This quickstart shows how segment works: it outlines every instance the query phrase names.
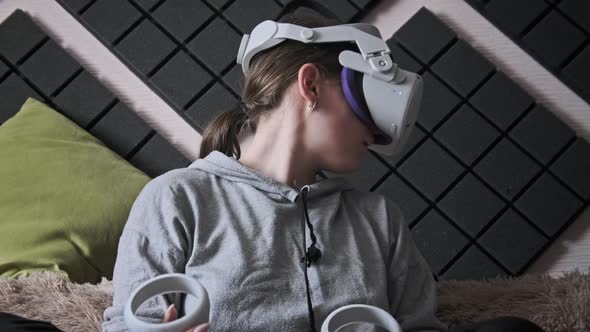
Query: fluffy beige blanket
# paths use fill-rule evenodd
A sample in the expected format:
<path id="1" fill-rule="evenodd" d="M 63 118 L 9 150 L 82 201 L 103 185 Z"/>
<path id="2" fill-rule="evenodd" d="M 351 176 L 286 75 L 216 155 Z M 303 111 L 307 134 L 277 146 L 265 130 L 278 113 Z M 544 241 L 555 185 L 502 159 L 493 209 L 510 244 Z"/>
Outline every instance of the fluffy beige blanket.
<path id="1" fill-rule="evenodd" d="M 468 322 L 486 319 L 504 315 L 511 315 L 529 319 L 543 327 L 546 331 L 581 332 L 590 330 L 590 273 L 575 271 L 558 278 L 540 275 L 527 275 L 517 278 L 500 278 L 483 281 L 442 281 L 438 282 L 439 306 L 439 318 L 452 325 L 462 322 Z M 8 312 L 32 319 L 49 321 L 64 331 L 100 331 L 103 310 L 112 303 L 112 283 L 104 278 L 100 284 L 76 284 L 70 282 L 60 274 L 44 272 L 17 279 L 0 278 L 0 312 Z"/>

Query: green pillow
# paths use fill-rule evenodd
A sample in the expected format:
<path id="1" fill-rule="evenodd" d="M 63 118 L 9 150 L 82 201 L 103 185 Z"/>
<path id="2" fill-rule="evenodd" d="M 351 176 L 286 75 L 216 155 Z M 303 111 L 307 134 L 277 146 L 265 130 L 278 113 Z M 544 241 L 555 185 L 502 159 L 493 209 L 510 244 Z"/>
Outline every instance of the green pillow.
<path id="1" fill-rule="evenodd" d="M 111 280 L 120 236 L 132 205 L 141 190 L 150 178 L 107 147 L 99 140 L 67 118 L 34 98 L 28 98 L 18 113 L 0 126 L 0 275 L 10 277 L 25 276 L 35 271 L 50 270 L 65 274 L 74 282 L 98 283 L 103 275 Z"/>

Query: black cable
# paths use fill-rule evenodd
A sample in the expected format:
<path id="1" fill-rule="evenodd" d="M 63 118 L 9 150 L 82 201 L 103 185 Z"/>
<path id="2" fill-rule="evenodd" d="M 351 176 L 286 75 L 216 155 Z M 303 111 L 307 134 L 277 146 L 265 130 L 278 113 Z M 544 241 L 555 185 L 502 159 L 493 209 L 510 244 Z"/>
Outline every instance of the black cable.
<path id="1" fill-rule="evenodd" d="M 312 307 L 311 296 L 310 298 L 309 282 L 307 272 L 307 268 L 311 263 L 309 260 L 311 256 L 306 253 L 304 257 L 302 258 L 304 267 L 304 273 L 306 286 L 308 310 L 310 326 L 310 332 L 316 332 L 315 326 L 315 322 L 314 313 Z M 303 220 L 302 223 L 303 245 L 304 253 L 306 246 L 306 240 L 305 223 Z M 307 219 L 307 214 L 305 200 L 305 195 L 306 194 L 302 193 L 304 214 Z M 311 230 L 312 238 L 315 238 L 312 231 Z M 305 190 L 310 190 L 306 188 Z"/>
<path id="2" fill-rule="evenodd" d="M 307 267 L 308 267 L 312 264 L 310 263 L 317 261 L 321 256 L 321 251 L 315 246 L 316 242 L 316 237 L 313 230 L 313 226 L 310 221 L 307 212 L 307 208 L 305 199 L 304 198 L 303 202 L 305 217 L 305 219 L 310 230 L 310 235 L 312 240 L 312 244 L 307 248 L 306 255 L 307 259 L 308 257 L 307 263 Z M 304 258 L 302 258 L 303 262 Z"/>

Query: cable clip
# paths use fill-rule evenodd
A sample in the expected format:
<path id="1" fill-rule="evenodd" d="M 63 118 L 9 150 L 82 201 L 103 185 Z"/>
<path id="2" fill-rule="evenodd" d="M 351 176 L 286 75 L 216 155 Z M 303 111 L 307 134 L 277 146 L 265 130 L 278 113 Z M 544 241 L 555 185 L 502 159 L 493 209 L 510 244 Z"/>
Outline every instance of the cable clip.
<path id="1" fill-rule="evenodd" d="M 304 263 L 307 256 L 307 267 L 310 267 L 312 262 L 316 261 L 320 258 L 322 254 L 320 250 L 314 245 L 311 245 L 308 249 L 306 254 L 305 256 L 301 258 L 300 263 Z"/>

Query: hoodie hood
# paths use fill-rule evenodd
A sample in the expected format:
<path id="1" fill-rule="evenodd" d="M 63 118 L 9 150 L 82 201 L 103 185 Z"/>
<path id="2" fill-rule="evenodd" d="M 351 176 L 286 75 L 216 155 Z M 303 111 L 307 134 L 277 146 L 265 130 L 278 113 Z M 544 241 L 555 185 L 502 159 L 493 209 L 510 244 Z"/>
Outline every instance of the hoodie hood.
<path id="1" fill-rule="evenodd" d="M 294 203 L 301 192 L 288 185 L 270 177 L 242 164 L 234 157 L 228 156 L 218 150 L 214 150 L 204 158 L 197 159 L 187 167 L 192 168 L 196 168 L 226 179 L 230 181 L 247 183 L 263 191 L 279 194 Z M 318 198 L 332 194 L 335 192 L 354 189 L 353 185 L 349 181 L 342 177 L 333 177 L 326 179 L 318 178 L 317 181 L 301 188 L 309 187 L 309 191 L 306 195 L 307 200 Z"/>

